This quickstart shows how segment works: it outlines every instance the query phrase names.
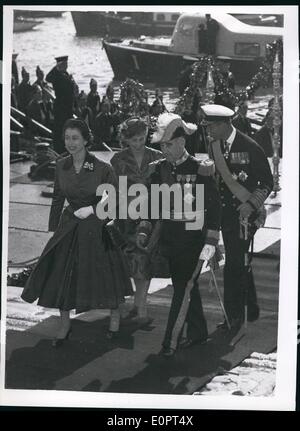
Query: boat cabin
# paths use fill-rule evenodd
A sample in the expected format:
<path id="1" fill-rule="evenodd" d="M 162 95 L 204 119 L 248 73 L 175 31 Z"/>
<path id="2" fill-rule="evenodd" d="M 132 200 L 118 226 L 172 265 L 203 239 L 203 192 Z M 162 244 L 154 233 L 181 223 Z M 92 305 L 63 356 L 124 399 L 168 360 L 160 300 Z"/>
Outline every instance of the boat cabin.
<path id="1" fill-rule="evenodd" d="M 268 27 L 248 25 L 228 14 L 211 14 L 211 18 L 217 21 L 219 26 L 216 38 L 216 51 L 215 55 L 220 59 L 229 59 L 244 60 L 257 59 L 266 55 L 266 45 L 283 36 L 283 28 L 277 27 Z M 186 55 L 198 55 L 202 53 L 200 48 L 201 44 L 199 40 L 199 28 L 201 24 L 205 26 L 206 21 L 205 14 L 184 14 L 179 17 L 174 30 L 169 50 L 175 53 L 183 53 Z"/>

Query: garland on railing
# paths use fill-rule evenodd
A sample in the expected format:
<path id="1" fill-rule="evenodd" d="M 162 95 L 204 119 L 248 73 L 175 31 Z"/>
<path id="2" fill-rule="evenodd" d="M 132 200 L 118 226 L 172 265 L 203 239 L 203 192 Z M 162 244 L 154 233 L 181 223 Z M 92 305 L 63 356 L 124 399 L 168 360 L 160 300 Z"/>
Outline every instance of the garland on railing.
<path id="1" fill-rule="evenodd" d="M 148 95 L 144 88 L 143 84 L 140 83 L 136 80 L 128 78 L 120 84 L 120 108 L 124 115 L 128 118 L 135 115 L 143 117 L 149 115 L 148 102 Z"/>
<path id="2" fill-rule="evenodd" d="M 192 72 L 190 76 L 190 84 L 185 90 L 183 94 L 179 99 L 175 108 L 175 112 L 181 115 L 185 112 L 191 112 L 199 93 L 197 92 L 201 88 L 205 88 L 206 84 L 208 67 L 211 67 L 215 88 L 215 103 L 222 104 L 233 108 L 241 101 L 250 99 L 258 88 L 262 86 L 269 86 L 272 82 L 272 77 L 273 65 L 276 53 L 278 52 L 280 62 L 282 65 L 283 48 L 281 39 L 280 38 L 267 46 L 266 56 L 258 71 L 253 77 L 249 83 L 245 88 L 237 93 L 230 89 L 219 66 L 220 63 L 210 56 L 203 57 L 192 65 Z"/>
<path id="3" fill-rule="evenodd" d="M 283 43 L 281 39 L 278 39 L 267 45 L 266 56 L 262 64 L 259 68 L 259 70 L 254 76 L 244 90 L 241 90 L 238 95 L 240 100 L 244 99 L 244 100 L 248 99 L 253 96 L 255 92 L 259 87 L 264 86 L 272 86 L 272 79 L 273 65 L 277 51 L 279 55 L 279 59 L 281 66 L 283 63 Z"/>

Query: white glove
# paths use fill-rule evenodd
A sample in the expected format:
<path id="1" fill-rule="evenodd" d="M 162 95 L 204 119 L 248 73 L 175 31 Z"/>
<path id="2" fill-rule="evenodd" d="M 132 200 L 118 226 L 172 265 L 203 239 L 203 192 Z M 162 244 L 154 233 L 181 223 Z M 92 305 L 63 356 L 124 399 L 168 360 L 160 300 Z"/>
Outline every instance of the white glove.
<path id="1" fill-rule="evenodd" d="M 205 244 L 200 254 L 199 259 L 200 260 L 204 260 L 208 261 L 214 256 L 216 248 L 215 246 L 209 244 Z"/>
<path id="2" fill-rule="evenodd" d="M 88 217 L 92 214 L 94 213 L 93 207 L 91 206 L 86 206 L 88 207 L 83 207 L 74 212 L 74 215 L 79 218 L 82 219 L 84 219 Z"/>

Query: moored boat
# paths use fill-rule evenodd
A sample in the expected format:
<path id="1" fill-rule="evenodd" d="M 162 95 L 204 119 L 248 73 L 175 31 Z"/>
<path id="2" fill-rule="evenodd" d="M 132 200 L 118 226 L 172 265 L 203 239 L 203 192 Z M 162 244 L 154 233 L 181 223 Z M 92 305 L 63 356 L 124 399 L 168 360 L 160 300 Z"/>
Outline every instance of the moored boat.
<path id="1" fill-rule="evenodd" d="M 156 36 L 159 35 L 171 35 L 180 13 L 150 12 L 92 12 L 72 11 L 71 13 L 77 36 L 96 36 L 124 37 L 128 36 L 133 37 L 144 35 Z"/>
<path id="2" fill-rule="evenodd" d="M 15 18 L 19 17 L 38 18 L 44 18 L 48 17 L 55 18 L 61 17 L 64 12 L 63 11 L 35 10 L 14 10 L 14 16 Z"/>
<path id="3" fill-rule="evenodd" d="M 177 21 L 172 38 L 141 38 L 137 40 L 112 41 L 104 40 L 103 45 L 114 73 L 115 79 L 122 80 L 129 77 L 138 79 L 142 82 L 155 82 L 156 84 L 173 86 L 177 84 L 180 72 L 206 54 L 199 49 L 199 24 L 205 24 L 205 14 L 183 14 Z M 284 29 L 277 27 L 270 27 L 252 26 L 245 24 L 228 14 L 212 14 L 212 18 L 218 22 L 219 28 L 216 40 L 216 50 L 215 55 L 218 60 L 229 63 L 237 82 L 243 83 L 253 76 L 266 53 L 266 45 L 281 37 Z"/>
<path id="4" fill-rule="evenodd" d="M 15 20 L 14 18 L 13 28 L 13 32 L 23 32 L 32 30 L 33 28 L 42 23 L 44 22 L 42 21 L 25 19 L 21 18 L 16 18 Z"/>

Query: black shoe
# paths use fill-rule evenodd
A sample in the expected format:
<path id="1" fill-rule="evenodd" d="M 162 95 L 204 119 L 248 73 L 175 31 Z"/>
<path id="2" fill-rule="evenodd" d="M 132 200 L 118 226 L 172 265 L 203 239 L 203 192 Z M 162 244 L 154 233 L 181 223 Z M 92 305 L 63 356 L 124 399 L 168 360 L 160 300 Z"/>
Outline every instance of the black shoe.
<path id="1" fill-rule="evenodd" d="M 135 307 L 131 309 L 126 316 L 122 317 L 121 318 L 122 321 L 127 321 L 134 318 L 138 315 L 138 311 L 136 307 Z"/>
<path id="2" fill-rule="evenodd" d="M 72 332 L 72 328 L 69 328 L 69 329 L 64 338 L 56 338 L 52 340 L 52 347 L 58 348 L 62 346 L 69 338 Z"/>
<path id="3" fill-rule="evenodd" d="M 180 341 L 179 346 L 181 349 L 185 349 L 191 347 L 195 345 L 204 345 L 208 343 L 209 339 L 208 337 L 204 337 L 206 338 L 196 339 L 184 338 L 184 339 Z"/>
<path id="4" fill-rule="evenodd" d="M 163 347 L 160 353 L 165 357 L 169 357 L 167 358 L 173 357 L 176 352 L 176 350 L 170 347 Z"/>
<path id="5" fill-rule="evenodd" d="M 118 338 L 119 336 L 119 331 L 114 331 L 108 330 L 106 333 L 106 339 L 110 340 L 114 340 Z"/>
<path id="6" fill-rule="evenodd" d="M 242 326 L 243 320 L 240 318 L 234 318 L 229 321 L 230 325 L 230 330 L 237 330 Z M 217 328 L 225 331 L 229 329 L 226 321 L 223 322 L 218 324 L 217 323 Z"/>
<path id="7" fill-rule="evenodd" d="M 220 322 L 216 325 L 218 329 L 225 330 L 229 329 L 227 324 L 226 321 L 222 321 L 224 322 Z"/>

